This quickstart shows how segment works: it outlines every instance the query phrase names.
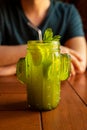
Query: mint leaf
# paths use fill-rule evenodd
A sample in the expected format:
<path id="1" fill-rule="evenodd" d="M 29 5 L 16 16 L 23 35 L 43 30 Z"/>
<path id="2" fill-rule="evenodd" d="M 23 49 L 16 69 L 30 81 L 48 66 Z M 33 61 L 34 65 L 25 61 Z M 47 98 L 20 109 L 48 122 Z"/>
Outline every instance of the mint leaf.
<path id="1" fill-rule="evenodd" d="M 55 35 L 52 40 L 55 41 L 59 41 L 61 37 L 60 35 Z"/>
<path id="2" fill-rule="evenodd" d="M 61 35 L 57 35 L 53 36 L 53 32 L 51 28 L 47 28 L 45 31 L 43 38 L 43 41 L 49 42 L 50 41 L 59 41 L 61 37 L 59 36 Z"/>
<path id="3" fill-rule="evenodd" d="M 43 37 L 43 41 L 52 41 L 53 37 L 53 33 L 51 28 L 50 28 L 46 29 L 46 30 Z"/>

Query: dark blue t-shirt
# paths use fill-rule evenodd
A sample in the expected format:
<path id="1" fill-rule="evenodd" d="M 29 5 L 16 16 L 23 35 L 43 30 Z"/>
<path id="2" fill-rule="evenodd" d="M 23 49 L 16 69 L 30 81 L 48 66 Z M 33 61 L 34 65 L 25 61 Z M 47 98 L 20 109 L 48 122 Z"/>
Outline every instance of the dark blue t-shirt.
<path id="1" fill-rule="evenodd" d="M 33 40 L 38 39 L 38 35 L 36 31 L 30 27 L 28 25 L 29 20 L 25 16 L 21 6 L 20 2 L 19 2 L 15 0 L 13 3 L 13 1 L 7 4 L 0 7 L 0 44 L 3 45 L 13 45 L 26 44 L 28 40 Z M 54 2 L 52 1 L 51 5 L 45 18 L 42 23 L 37 27 L 42 30 L 42 35 L 47 28 L 52 28 L 54 35 L 60 35 L 61 37 L 61 43 L 63 46 L 65 42 L 71 38 L 78 36 L 84 36 L 83 28 L 82 23 L 80 16 L 78 12 L 74 6 L 75 5 L 71 5 L 60 2 Z"/>

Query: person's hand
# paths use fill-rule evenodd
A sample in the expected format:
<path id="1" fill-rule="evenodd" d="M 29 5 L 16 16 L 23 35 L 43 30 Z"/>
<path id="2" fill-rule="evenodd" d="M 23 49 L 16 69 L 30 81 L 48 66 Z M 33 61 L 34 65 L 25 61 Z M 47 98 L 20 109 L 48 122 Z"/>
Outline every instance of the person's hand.
<path id="1" fill-rule="evenodd" d="M 0 76 L 6 76 L 15 75 L 16 73 L 16 65 L 8 65 L 10 66 L 6 66 L 0 67 Z"/>
<path id="2" fill-rule="evenodd" d="M 59 47 L 61 48 L 61 53 L 68 53 L 71 57 L 71 75 L 74 75 L 84 73 L 86 68 L 80 54 L 76 52 L 76 51 L 71 49 L 64 46 Z"/>

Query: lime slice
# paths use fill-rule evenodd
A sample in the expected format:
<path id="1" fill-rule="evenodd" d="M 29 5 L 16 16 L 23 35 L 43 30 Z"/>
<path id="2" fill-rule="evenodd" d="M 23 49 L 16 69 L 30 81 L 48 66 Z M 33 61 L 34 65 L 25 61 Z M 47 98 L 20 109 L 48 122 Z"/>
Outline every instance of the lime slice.
<path id="1" fill-rule="evenodd" d="M 38 47 L 34 47 L 35 49 L 35 51 L 31 51 L 30 54 L 31 52 L 33 62 L 35 66 L 41 65 L 40 64 L 42 60 L 42 56 L 40 51 Z"/>
<path id="2" fill-rule="evenodd" d="M 41 64 L 42 58 L 42 51 L 41 53 L 42 49 L 41 50 L 40 45 L 36 45 L 36 42 L 35 44 L 31 43 L 33 44 L 31 45 L 32 44 L 28 45 L 28 53 L 27 54 L 28 56 L 31 55 L 32 59 L 34 65 L 37 66 Z"/>
<path id="3" fill-rule="evenodd" d="M 20 82 L 25 83 L 26 83 L 26 67 L 25 58 L 20 58 L 18 62 L 17 61 L 16 72 L 17 76 L 20 81 Z"/>

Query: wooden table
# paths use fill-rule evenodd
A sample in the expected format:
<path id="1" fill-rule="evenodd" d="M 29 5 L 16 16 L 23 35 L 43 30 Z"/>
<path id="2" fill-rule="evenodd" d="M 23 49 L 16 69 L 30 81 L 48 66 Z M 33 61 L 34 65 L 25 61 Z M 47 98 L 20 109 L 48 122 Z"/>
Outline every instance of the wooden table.
<path id="1" fill-rule="evenodd" d="M 56 109 L 50 111 L 42 112 L 33 111 L 27 110 L 26 105 L 26 86 L 20 83 L 19 82 L 16 77 L 17 76 L 1 77 L 0 78 L 0 130 L 87 130 L 87 71 L 85 74 L 76 76 L 71 78 L 70 81 L 66 81 L 62 82 L 61 87 L 61 99 L 59 104 Z"/>

